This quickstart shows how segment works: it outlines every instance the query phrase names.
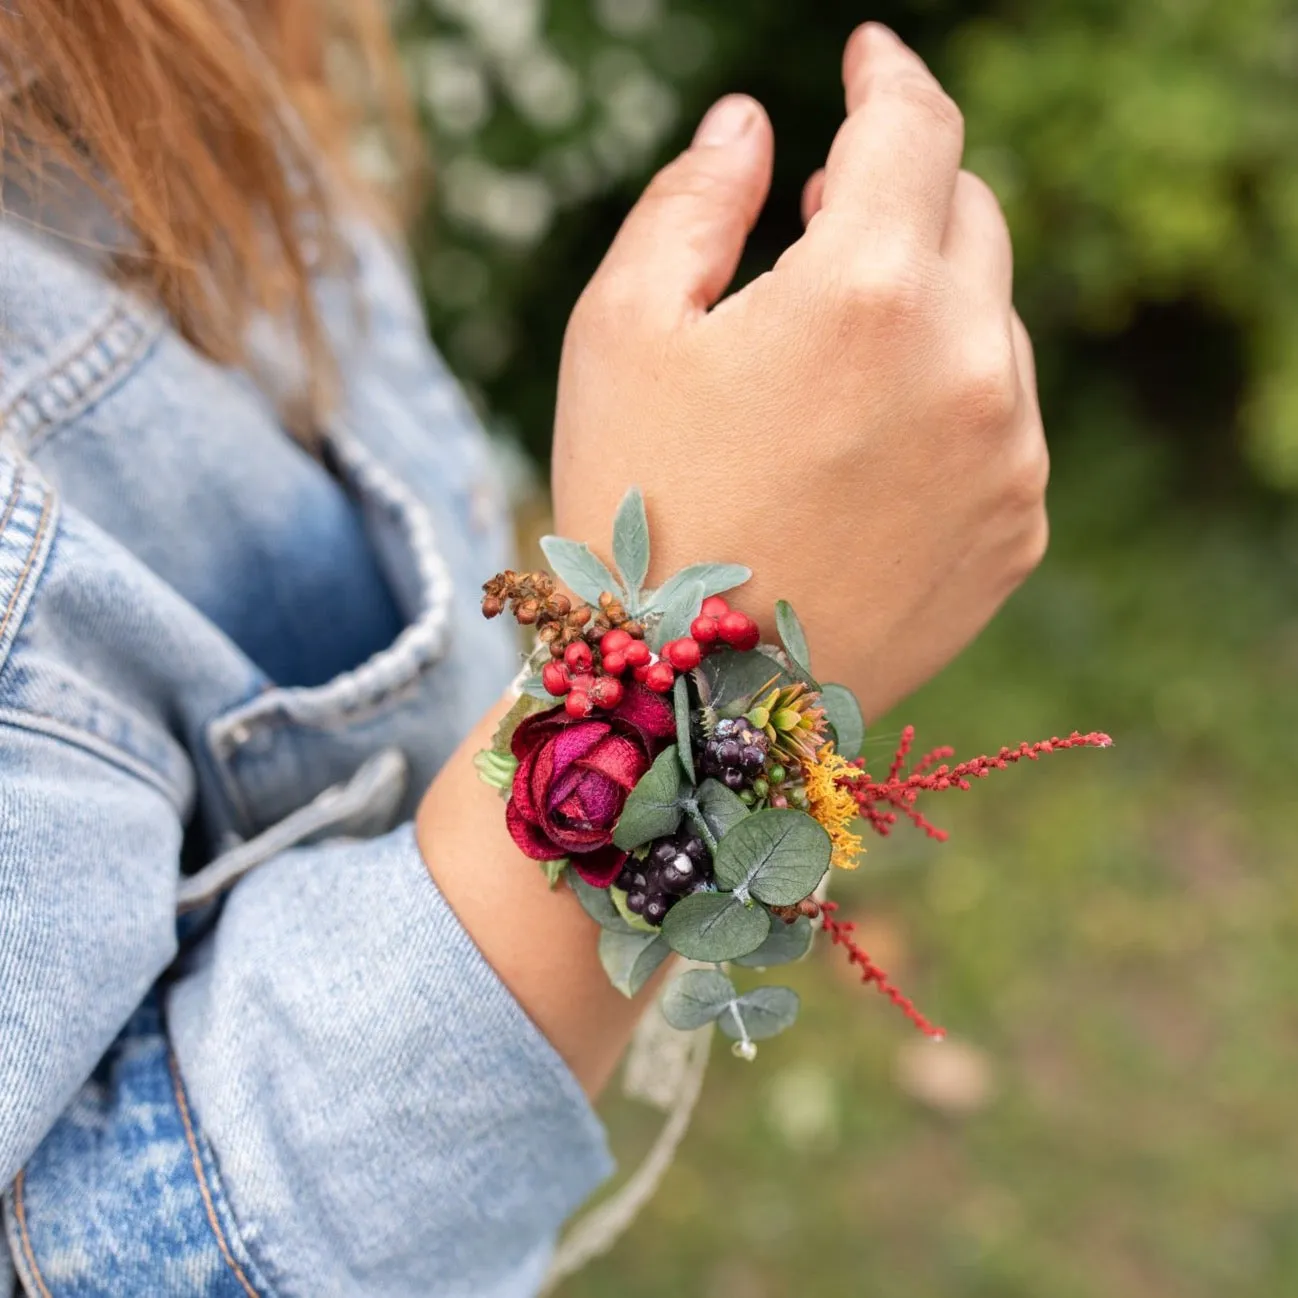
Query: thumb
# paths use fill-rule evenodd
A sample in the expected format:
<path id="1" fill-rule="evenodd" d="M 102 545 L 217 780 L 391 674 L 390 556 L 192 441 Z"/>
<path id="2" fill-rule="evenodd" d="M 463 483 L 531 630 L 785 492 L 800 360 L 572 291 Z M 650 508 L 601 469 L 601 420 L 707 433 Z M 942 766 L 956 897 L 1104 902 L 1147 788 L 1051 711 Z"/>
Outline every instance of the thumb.
<path id="1" fill-rule="evenodd" d="M 747 238 L 769 194 L 773 163 L 773 133 L 765 111 L 753 98 L 733 94 L 718 101 L 702 120 L 690 148 L 656 175 L 620 230 L 596 278 L 609 277 L 632 293 L 641 307 L 674 318 L 705 311 L 718 301 L 735 274 Z"/>

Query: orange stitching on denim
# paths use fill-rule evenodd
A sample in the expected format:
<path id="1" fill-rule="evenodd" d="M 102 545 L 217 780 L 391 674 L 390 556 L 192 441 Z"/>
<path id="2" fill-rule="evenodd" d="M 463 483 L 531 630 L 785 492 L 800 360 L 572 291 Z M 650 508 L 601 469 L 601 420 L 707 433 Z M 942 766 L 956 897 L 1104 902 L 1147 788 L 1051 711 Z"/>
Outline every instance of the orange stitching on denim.
<path id="1" fill-rule="evenodd" d="M 23 483 L 24 467 L 20 462 L 15 469 L 10 497 L 6 503 L 3 517 L 0 517 L 0 537 L 2 537 L 15 509 L 20 496 Z"/>
<path id="2" fill-rule="evenodd" d="M 260 1298 L 231 1252 L 218 1220 L 202 1163 L 183 1085 L 174 1056 L 169 1054 L 168 1060 L 175 1096 L 183 1124 L 193 1166 L 210 1225 L 224 1259 L 234 1275 L 250 1298 Z"/>
<path id="3" fill-rule="evenodd" d="M 2 643 L 14 610 L 23 591 L 34 564 L 37 553 L 40 548 L 51 510 L 52 495 L 47 494 L 44 501 L 42 512 L 31 548 L 0 623 L 0 643 Z"/>
<path id="4" fill-rule="evenodd" d="M 40 1298 L 54 1298 L 45 1283 L 37 1265 L 28 1231 L 23 1198 L 25 1172 L 20 1169 L 13 1183 L 13 1198 L 16 1216 L 24 1257 L 31 1272 L 32 1277 L 38 1287 Z"/>

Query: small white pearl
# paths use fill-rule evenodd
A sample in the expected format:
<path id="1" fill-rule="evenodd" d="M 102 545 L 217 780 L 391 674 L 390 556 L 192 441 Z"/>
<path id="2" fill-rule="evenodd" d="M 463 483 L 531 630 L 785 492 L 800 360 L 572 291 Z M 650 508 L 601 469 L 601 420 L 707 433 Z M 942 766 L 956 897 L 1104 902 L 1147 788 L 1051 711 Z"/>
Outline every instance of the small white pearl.
<path id="1" fill-rule="evenodd" d="M 736 1057 L 748 1062 L 754 1061 L 758 1053 L 756 1044 L 750 1040 L 742 1040 L 734 1043 L 732 1047 L 732 1054 Z"/>
<path id="2" fill-rule="evenodd" d="M 672 862 L 672 869 L 679 875 L 685 878 L 689 877 L 693 874 L 694 868 L 694 864 L 691 858 L 686 854 L 682 852 L 676 856 Z"/>

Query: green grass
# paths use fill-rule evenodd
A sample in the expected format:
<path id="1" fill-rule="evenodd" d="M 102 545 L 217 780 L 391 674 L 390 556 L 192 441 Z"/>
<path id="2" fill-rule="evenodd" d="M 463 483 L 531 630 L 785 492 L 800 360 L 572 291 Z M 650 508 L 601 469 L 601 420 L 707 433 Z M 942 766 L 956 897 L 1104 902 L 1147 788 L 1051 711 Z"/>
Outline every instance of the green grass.
<path id="1" fill-rule="evenodd" d="M 961 756 L 1077 728 L 1110 730 L 1115 749 L 1064 753 L 929 801 L 929 815 L 953 834 L 944 846 L 905 830 L 873 844 L 866 864 L 836 895 L 896 960 L 897 977 L 925 1010 L 986 1056 L 994 1095 L 963 1117 L 912 1100 L 896 1082 L 898 1056 L 917 1047 L 912 1028 L 880 998 L 850 984 L 831 951 L 819 951 L 792 976 L 805 1001 L 802 1022 L 747 1066 L 717 1047 L 695 1127 L 655 1202 L 617 1249 L 563 1289 L 567 1298 L 1162 1298 L 1277 1298 L 1298 1293 L 1298 843 L 1292 755 L 1298 726 L 1298 534 L 1290 523 L 1141 498 L 1141 457 L 1112 447 L 1083 459 L 1077 438 L 1076 463 L 1056 468 L 1056 550 L 974 650 L 876 731 L 881 755 L 904 720 L 916 723 L 920 744 L 955 743 Z M 617 1101 L 607 1106 L 618 1146 L 630 1160 L 653 1128 L 644 1111 Z"/>

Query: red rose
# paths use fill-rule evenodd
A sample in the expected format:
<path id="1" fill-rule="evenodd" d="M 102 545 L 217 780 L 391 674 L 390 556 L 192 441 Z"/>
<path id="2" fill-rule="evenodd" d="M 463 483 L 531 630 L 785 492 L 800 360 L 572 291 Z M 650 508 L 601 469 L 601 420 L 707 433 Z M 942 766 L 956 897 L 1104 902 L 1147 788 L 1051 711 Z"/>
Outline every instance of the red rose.
<path id="1" fill-rule="evenodd" d="M 620 706 L 608 713 L 573 719 L 560 707 L 525 719 L 513 734 L 512 751 L 519 761 L 507 810 L 507 824 L 514 841 L 529 858 L 545 861 L 568 857 L 581 877 L 596 887 L 608 887 L 616 878 L 628 854 L 612 845 L 612 834 L 629 792 L 676 733 L 673 707 L 661 696 L 638 685 L 630 685 Z"/>

